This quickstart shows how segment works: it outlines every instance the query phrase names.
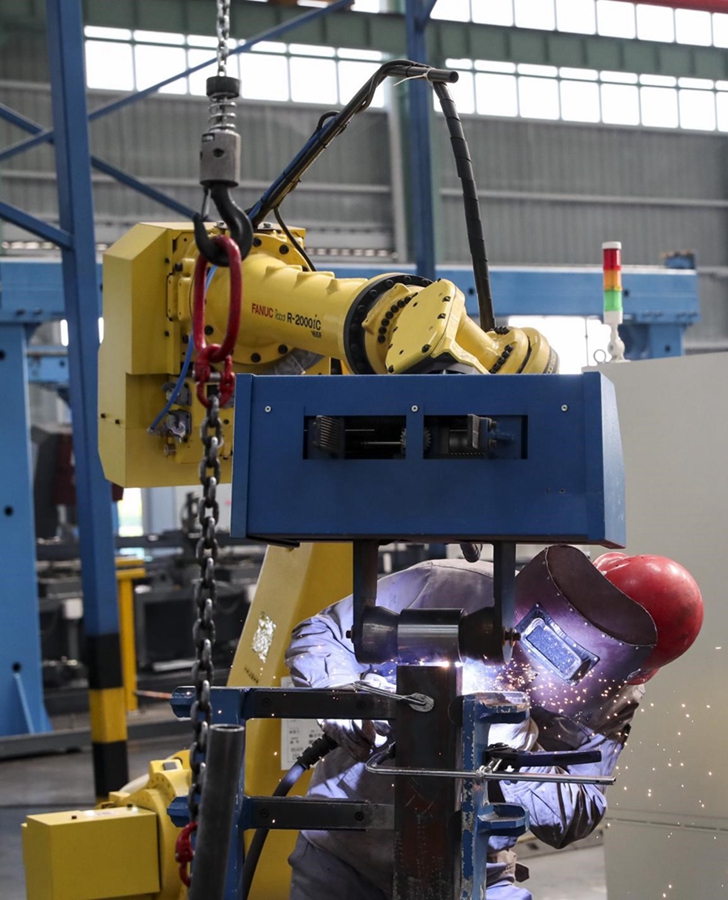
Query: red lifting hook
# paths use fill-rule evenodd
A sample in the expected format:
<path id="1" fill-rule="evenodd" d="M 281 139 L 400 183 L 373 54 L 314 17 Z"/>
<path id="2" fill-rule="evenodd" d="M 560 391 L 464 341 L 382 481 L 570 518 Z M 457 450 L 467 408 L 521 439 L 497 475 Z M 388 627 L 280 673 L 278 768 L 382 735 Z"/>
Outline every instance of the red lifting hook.
<path id="1" fill-rule="evenodd" d="M 219 391 L 220 406 L 224 407 L 234 392 L 234 376 L 232 366 L 232 353 L 236 343 L 240 326 L 242 299 L 242 262 L 238 246 L 229 236 L 217 235 L 211 240 L 227 253 L 230 275 L 230 294 L 228 320 L 225 336 L 221 344 L 207 344 L 205 337 L 205 303 L 206 279 L 208 262 L 202 254 L 198 255 L 195 265 L 193 283 L 193 314 L 192 319 L 194 344 L 197 354 L 194 371 L 197 384 L 197 398 L 207 409 L 210 404 L 205 388 L 210 379 L 213 363 L 224 362 L 224 370 L 220 378 Z"/>

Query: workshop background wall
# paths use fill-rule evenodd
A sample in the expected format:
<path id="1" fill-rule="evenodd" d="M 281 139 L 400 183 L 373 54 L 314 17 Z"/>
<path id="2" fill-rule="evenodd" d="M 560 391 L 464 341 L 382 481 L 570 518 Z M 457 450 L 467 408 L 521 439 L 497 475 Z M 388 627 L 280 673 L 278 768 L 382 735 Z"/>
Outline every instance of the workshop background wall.
<path id="1" fill-rule="evenodd" d="M 621 239 L 625 264 L 660 264 L 662 253 L 694 249 L 698 260 L 703 321 L 687 331 L 687 352 L 728 349 L 728 136 L 698 132 L 543 122 L 464 116 L 482 199 L 490 261 L 499 264 L 598 264 L 602 240 Z M 308 248 L 332 258 L 365 257 L 377 262 L 402 260 L 406 239 L 402 232 L 402 183 L 396 127 L 385 110 L 371 110 L 357 118 L 284 205 L 287 222 L 308 226 Z M 206 98 L 159 94 L 92 124 L 92 151 L 196 208 L 200 200 L 195 144 L 206 120 Z M 242 202 L 251 204 L 312 132 L 323 107 L 244 100 L 238 107 L 238 120 L 243 139 Z M 0 100 L 46 126 L 51 120 L 44 41 L 29 33 L 5 44 L 0 55 Z M 3 198 L 51 221 L 57 216 L 52 148 L 40 147 L 0 165 Z M 435 119 L 435 159 L 441 195 L 436 209 L 440 259 L 444 262 L 468 263 L 460 190 L 445 129 L 439 115 Z M 95 172 L 94 179 L 98 242 L 107 245 L 138 220 L 174 218 L 158 205 Z M 24 134 L 4 121 L 0 125 L 0 147 L 24 138 Z M 7 242 L 29 238 L 12 226 L 0 224 L 0 240 Z M 91 109 L 119 95 L 89 90 Z"/>

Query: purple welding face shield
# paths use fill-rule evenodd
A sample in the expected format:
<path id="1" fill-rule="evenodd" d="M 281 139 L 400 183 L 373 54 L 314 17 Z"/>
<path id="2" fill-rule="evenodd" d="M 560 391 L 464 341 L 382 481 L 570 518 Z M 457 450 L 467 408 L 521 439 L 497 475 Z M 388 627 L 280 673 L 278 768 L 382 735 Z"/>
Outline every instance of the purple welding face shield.
<path id="1" fill-rule="evenodd" d="M 515 645 L 509 669 L 510 680 L 523 684 L 531 698 L 532 705 L 566 716 L 588 715 L 603 705 L 625 685 L 652 651 L 657 639 L 656 627 L 650 614 L 609 582 L 581 551 L 569 546 L 557 545 L 543 551 L 524 567 L 515 580 L 515 626 L 521 637 Z"/>

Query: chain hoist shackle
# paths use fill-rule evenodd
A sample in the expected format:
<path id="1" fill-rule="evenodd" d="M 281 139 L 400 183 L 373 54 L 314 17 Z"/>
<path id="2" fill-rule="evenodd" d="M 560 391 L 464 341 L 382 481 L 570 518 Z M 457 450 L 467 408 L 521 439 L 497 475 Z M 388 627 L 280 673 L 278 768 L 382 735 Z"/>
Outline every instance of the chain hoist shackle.
<path id="1" fill-rule="evenodd" d="M 209 99 L 209 124 L 202 138 L 200 156 L 200 182 L 204 189 L 204 197 L 201 212 L 193 217 L 196 246 L 208 261 L 218 266 L 227 266 L 227 256 L 212 243 L 204 224 L 211 199 L 238 247 L 243 260 L 250 251 L 253 239 L 253 229 L 247 214 L 237 204 L 232 195 L 232 189 L 238 186 L 241 161 L 241 141 L 236 129 L 236 103 L 240 90 L 240 79 L 227 75 L 228 44 L 230 29 L 230 0 L 217 0 L 216 34 L 218 39 L 217 54 L 217 73 L 206 80 L 206 92 Z"/>

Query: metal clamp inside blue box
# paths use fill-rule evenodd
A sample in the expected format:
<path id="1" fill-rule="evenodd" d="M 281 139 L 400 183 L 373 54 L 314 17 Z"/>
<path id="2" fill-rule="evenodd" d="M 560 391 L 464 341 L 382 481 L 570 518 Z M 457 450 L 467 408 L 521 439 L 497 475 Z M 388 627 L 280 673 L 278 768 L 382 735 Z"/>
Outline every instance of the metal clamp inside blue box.
<path id="1" fill-rule="evenodd" d="M 438 375 L 264 377 L 239 374 L 236 386 L 232 518 L 232 534 L 274 542 L 369 539 L 455 542 L 459 540 L 592 543 L 623 547 L 625 539 L 623 460 L 613 385 L 599 372 L 577 375 L 498 376 Z"/>

